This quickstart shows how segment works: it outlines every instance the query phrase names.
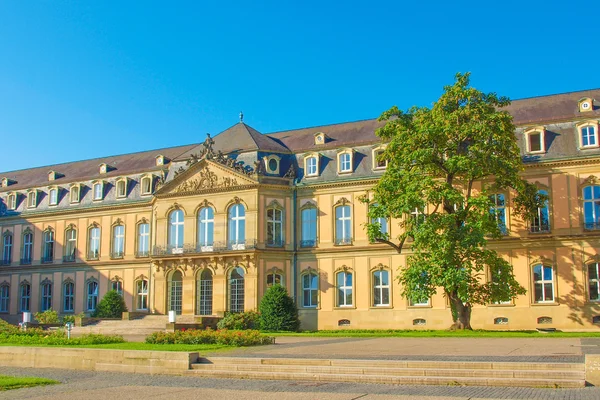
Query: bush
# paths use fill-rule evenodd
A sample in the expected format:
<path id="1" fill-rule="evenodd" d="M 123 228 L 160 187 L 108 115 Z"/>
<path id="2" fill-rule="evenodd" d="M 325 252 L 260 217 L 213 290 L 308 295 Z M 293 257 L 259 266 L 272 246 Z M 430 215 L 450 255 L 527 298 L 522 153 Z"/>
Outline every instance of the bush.
<path id="1" fill-rule="evenodd" d="M 41 324 L 56 324 L 60 323 L 60 319 L 56 310 L 49 309 L 43 312 L 38 312 L 34 315 L 36 320 Z"/>
<path id="2" fill-rule="evenodd" d="M 121 343 L 125 341 L 121 336 L 111 335 L 105 335 L 91 334 L 85 335 L 75 338 L 68 339 L 64 330 L 51 331 L 47 331 L 37 328 L 29 328 L 26 330 L 21 330 L 18 326 L 12 325 L 0 319 L 0 344 L 25 344 L 30 345 L 34 344 L 57 345 L 77 345 L 98 344 Z"/>
<path id="3" fill-rule="evenodd" d="M 258 312 L 254 311 L 247 311 L 249 312 L 237 313 L 230 313 L 226 314 L 222 320 L 218 322 L 217 327 L 218 329 L 241 330 L 245 330 L 260 329 L 260 320 Z"/>
<path id="4" fill-rule="evenodd" d="M 170 332 L 155 332 L 146 338 L 146 343 L 155 344 L 191 344 L 195 345 L 202 344 L 218 344 L 230 346 L 247 346 L 271 344 L 274 342 L 274 338 L 269 336 L 263 335 L 258 331 L 254 330 L 235 331 L 225 330 L 213 330 L 209 328 L 205 330 L 199 330 L 193 329 Z"/>
<path id="5" fill-rule="evenodd" d="M 92 317 L 101 318 L 122 318 L 122 313 L 128 311 L 123 298 L 116 290 L 112 290 L 107 292 L 100 302 L 98 304 L 95 311 L 92 313 Z"/>
<path id="6" fill-rule="evenodd" d="M 260 303 L 259 309 L 260 313 L 260 326 L 263 331 L 298 331 L 300 326 L 297 308 L 292 298 L 288 295 L 287 291 L 283 286 L 276 284 L 269 288 Z"/>

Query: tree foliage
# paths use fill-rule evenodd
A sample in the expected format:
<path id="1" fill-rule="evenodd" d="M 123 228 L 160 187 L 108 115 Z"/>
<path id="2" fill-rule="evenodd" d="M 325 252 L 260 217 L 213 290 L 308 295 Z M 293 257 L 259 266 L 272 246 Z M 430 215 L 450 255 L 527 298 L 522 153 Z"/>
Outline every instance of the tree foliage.
<path id="1" fill-rule="evenodd" d="M 300 323 L 296 306 L 292 298 L 288 295 L 287 290 L 282 286 L 277 284 L 270 287 L 265 294 L 260 303 L 259 309 L 260 313 L 260 322 L 261 330 L 268 331 L 299 331 Z"/>
<path id="2" fill-rule="evenodd" d="M 105 295 L 97 305 L 96 309 L 91 316 L 101 318 L 122 318 L 122 313 L 128 311 L 126 305 L 122 296 L 115 290 L 110 290 Z"/>
<path id="3" fill-rule="evenodd" d="M 400 269 L 398 278 L 402 286 L 403 295 L 414 301 L 429 299 L 441 287 L 451 303 L 455 329 L 470 329 L 471 305 L 510 300 L 526 291 L 515 279 L 511 265 L 493 250 L 486 247 L 488 239 L 499 239 L 504 235 L 491 211 L 492 204 L 489 195 L 500 192 L 513 194 L 513 212 L 528 221 L 545 199 L 538 195 L 536 187 L 523 180 L 519 175 L 523 168 L 511 115 L 502 109 L 510 104 L 510 100 L 492 93 L 484 94 L 469 85 L 469 74 L 458 73 L 453 86 L 445 86 L 443 95 L 430 107 L 414 107 L 405 112 L 394 107 L 382 114 L 379 121 L 387 121 L 376 133 L 388 145 L 381 156 L 388 164 L 386 171 L 374 189 L 369 215 L 372 219 L 380 217 L 401 219 L 405 231 L 394 239 L 383 233 L 377 223 L 366 224 L 370 240 L 386 243 L 400 252 L 409 247 L 406 265 Z M 422 215 L 415 214 L 415 210 L 421 211 Z"/>

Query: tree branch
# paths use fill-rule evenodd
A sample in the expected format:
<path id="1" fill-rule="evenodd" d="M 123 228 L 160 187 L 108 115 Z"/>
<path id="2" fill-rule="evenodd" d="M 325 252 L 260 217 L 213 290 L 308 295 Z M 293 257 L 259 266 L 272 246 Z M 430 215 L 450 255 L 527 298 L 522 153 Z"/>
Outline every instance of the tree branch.
<path id="1" fill-rule="evenodd" d="M 387 244 L 388 245 L 395 249 L 398 253 L 399 254 L 401 253 L 406 237 L 402 237 L 402 238 L 399 244 L 397 245 L 394 243 L 388 240 L 377 238 L 375 242 Z"/>

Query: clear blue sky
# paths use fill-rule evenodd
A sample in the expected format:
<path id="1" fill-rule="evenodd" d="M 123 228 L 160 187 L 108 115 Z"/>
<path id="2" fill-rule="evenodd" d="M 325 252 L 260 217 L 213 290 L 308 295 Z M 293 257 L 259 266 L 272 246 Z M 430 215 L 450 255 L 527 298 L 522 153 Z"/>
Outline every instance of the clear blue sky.
<path id="1" fill-rule="evenodd" d="M 599 87 L 597 33 L 593 23 L 600 7 L 596 2 L 576 3 L 560 1 L 481 2 L 419 1 L 270 2 L 180 1 L 169 2 L 135 1 L 0 1 L 0 172 L 88 158 L 201 142 L 208 131 L 214 135 L 237 122 L 240 109 L 245 113 L 245 122 L 264 133 L 375 117 L 391 106 L 429 105 L 440 95 L 443 85 L 451 83 L 456 72 L 472 71 L 472 85 L 484 91 L 494 91 L 513 99 Z"/>

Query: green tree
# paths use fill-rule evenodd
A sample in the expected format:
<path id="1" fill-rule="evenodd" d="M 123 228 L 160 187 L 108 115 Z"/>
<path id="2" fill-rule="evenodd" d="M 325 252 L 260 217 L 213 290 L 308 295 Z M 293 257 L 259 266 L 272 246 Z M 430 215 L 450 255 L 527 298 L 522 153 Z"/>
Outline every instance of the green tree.
<path id="1" fill-rule="evenodd" d="M 110 290 L 112 291 L 108 291 L 98 304 L 95 311 L 92 313 L 92 317 L 103 318 L 122 318 L 122 313 L 128 311 L 126 305 L 122 296 L 115 290 Z"/>
<path id="2" fill-rule="evenodd" d="M 407 247 L 406 265 L 399 269 L 399 279 L 405 297 L 417 302 L 426 300 L 442 288 L 451 305 L 454 329 L 471 329 L 470 321 L 472 305 L 508 300 L 525 293 L 525 289 L 515 280 L 511 265 L 487 245 L 488 239 L 500 239 L 504 232 L 492 212 L 491 195 L 500 191 L 515 193 L 514 212 L 526 221 L 531 220 L 537 207 L 546 200 L 538 195 L 535 187 L 522 179 L 519 174 L 523 167 L 511 115 L 502 109 L 510 104 L 510 99 L 491 93 L 485 94 L 469 86 L 469 74 L 458 73 L 452 86 L 445 86 L 443 95 L 430 107 L 414 107 L 405 112 L 394 107 L 382 114 L 379 121 L 386 121 L 385 125 L 377 130 L 377 135 L 388 145 L 381 156 L 389 165 L 373 191 L 372 205 L 369 212 L 370 220 L 391 217 L 401 219 L 405 232 L 394 239 L 383 233 L 377 221 L 366 224 L 370 240 L 389 244 L 400 253 Z M 485 279 L 488 271 L 493 280 Z"/>
<path id="3" fill-rule="evenodd" d="M 297 308 L 293 300 L 288 294 L 287 290 L 283 286 L 276 284 L 269 288 L 261 300 L 259 308 L 260 316 L 260 324 L 261 330 L 268 331 L 298 331 L 300 326 Z"/>

